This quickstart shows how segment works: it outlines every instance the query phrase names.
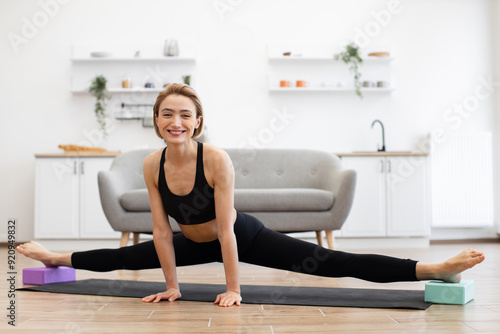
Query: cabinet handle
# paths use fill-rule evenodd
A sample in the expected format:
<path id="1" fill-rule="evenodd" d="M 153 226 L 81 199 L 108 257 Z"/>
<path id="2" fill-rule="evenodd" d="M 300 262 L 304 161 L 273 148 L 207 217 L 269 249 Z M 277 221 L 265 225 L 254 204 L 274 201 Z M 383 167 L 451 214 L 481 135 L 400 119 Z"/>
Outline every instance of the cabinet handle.
<path id="1" fill-rule="evenodd" d="M 73 168 L 74 166 L 73 170 L 75 175 L 77 174 L 77 162 L 75 161 L 73 161 Z"/>
<path id="2" fill-rule="evenodd" d="M 82 176 L 84 173 L 84 161 L 81 161 L 80 166 Z"/>
<path id="3" fill-rule="evenodd" d="M 382 160 L 380 160 L 380 173 L 383 173 L 384 171 L 384 161 Z"/>
<path id="4" fill-rule="evenodd" d="M 391 160 L 389 160 L 387 161 L 388 165 L 388 173 L 391 173 L 392 171 L 392 169 Z"/>

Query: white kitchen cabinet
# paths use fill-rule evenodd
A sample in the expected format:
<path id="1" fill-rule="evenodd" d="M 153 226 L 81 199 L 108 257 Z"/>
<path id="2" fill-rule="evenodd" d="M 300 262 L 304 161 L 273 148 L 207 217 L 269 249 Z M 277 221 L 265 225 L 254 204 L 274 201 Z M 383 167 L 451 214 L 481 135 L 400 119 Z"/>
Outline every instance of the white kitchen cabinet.
<path id="1" fill-rule="evenodd" d="M 39 239 L 48 238 L 78 238 L 79 232 L 78 211 L 79 213 L 78 194 L 79 189 L 78 185 L 79 179 L 77 173 L 77 158 L 54 158 L 44 159 L 36 159 L 35 168 L 35 238 Z"/>
<path id="2" fill-rule="evenodd" d="M 343 157 L 342 161 L 344 169 L 352 169 L 356 171 L 357 175 L 357 179 L 356 190 L 351 211 L 342 229 L 342 236 L 356 237 L 359 236 L 386 236 L 386 212 L 385 175 L 380 170 L 382 161 L 380 158 L 376 159 L 369 157 Z"/>
<path id="3" fill-rule="evenodd" d="M 410 155 L 404 156 L 343 156 L 342 159 L 344 168 L 357 170 L 357 185 L 352 209 L 342 229 L 342 236 L 347 237 L 419 237 L 428 236 L 430 232 L 429 227 L 428 182 L 426 157 Z"/>
<path id="4" fill-rule="evenodd" d="M 429 205 L 428 176 L 426 158 L 422 157 L 412 160 L 412 157 L 386 157 L 387 193 L 387 236 L 428 236 L 430 233 Z"/>
<path id="5" fill-rule="evenodd" d="M 119 237 L 119 233 L 113 231 L 104 215 L 101 205 L 98 189 L 97 174 L 99 170 L 108 170 L 114 157 L 93 157 L 63 156 L 45 157 L 37 156 L 35 176 L 35 239 L 90 239 L 113 238 Z"/>

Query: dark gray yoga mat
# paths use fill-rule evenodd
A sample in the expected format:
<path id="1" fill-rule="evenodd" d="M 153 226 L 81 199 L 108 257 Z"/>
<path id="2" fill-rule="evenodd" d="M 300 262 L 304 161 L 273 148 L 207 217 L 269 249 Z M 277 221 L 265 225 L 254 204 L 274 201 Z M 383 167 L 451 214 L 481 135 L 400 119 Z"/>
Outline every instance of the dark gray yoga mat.
<path id="1" fill-rule="evenodd" d="M 318 306 L 356 307 L 365 308 L 398 308 L 426 310 L 432 303 L 424 302 L 424 290 L 397 290 L 308 287 L 272 286 L 252 285 L 241 285 L 241 292 L 243 303 L 258 304 L 293 305 Z M 165 283 L 159 282 L 95 279 L 42 285 L 16 289 L 23 291 L 33 291 L 59 293 L 141 298 L 165 290 Z M 209 284 L 179 283 L 182 295 L 181 300 L 192 301 L 213 302 L 218 294 L 225 292 L 225 285 Z"/>

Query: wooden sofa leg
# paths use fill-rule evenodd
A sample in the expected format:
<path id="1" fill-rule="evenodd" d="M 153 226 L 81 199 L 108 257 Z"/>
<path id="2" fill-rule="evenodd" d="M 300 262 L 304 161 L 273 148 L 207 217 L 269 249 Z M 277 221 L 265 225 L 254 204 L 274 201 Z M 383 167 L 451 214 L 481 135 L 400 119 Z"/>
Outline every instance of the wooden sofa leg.
<path id="1" fill-rule="evenodd" d="M 328 245 L 328 248 L 332 250 L 334 249 L 334 239 L 333 232 L 332 230 L 329 230 L 325 231 L 325 232 Z"/>
<path id="2" fill-rule="evenodd" d="M 140 233 L 138 232 L 134 232 L 133 235 L 133 244 L 135 245 L 139 243 L 140 235 Z"/>
<path id="3" fill-rule="evenodd" d="M 316 231 L 316 235 L 318 244 L 319 246 L 323 246 L 323 244 L 322 231 Z"/>
<path id="4" fill-rule="evenodd" d="M 128 246 L 127 245 L 129 240 L 130 232 L 122 232 L 121 240 L 120 243 L 120 247 Z"/>

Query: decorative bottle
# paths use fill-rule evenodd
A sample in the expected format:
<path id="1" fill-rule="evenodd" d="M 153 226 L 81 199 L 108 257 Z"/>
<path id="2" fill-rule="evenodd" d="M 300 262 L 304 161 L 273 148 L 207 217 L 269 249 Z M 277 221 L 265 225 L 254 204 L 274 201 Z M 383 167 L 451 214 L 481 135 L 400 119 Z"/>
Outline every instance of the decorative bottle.
<path id="1" fill-rule="evenodd" d="M 178 47 L 177 40 L 174 39 L 170 41 L 168 48 L 168 56 L 175 57 L 177 57 L 179 52 Z"/>
<path id="2" fill-rule="evenodd" d="M 169 41 L 167 40 L 165 40 L 163 52 L 164 56 L 168 56 L 169 45 Z"/>

